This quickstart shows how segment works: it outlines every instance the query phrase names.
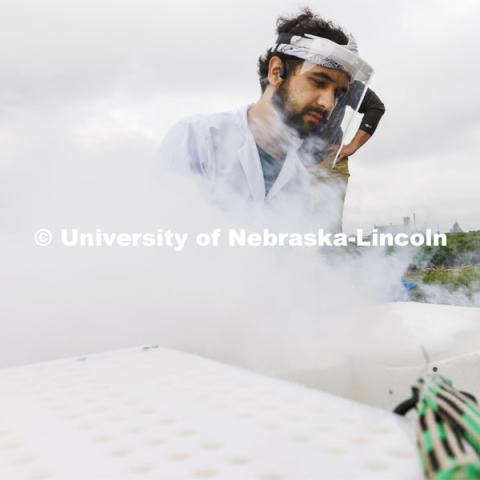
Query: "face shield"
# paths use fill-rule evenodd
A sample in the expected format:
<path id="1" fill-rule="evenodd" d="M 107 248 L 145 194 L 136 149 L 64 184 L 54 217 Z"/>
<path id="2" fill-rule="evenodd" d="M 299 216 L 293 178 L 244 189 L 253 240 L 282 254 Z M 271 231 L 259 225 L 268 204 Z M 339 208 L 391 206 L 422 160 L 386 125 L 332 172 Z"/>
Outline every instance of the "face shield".
<path id="1" fill-rule="evenodd" d="M 355 41 L 351 36 L 347 45 L 340 45 L 327 39 L 310 35 L 303 37 L 281 34 L 273 51 L 303 59 L 304 61 L 299 71 L 289 78 L 288 84 L 281 86 L 276 94 L 277 105 L 280 105 L 285 123 L 294 128 L 304 140 L 302 147 L 303 158 L 306 166 L 317 164 L 327 158 L 331 164 L 335 164 L 342 146 L 351 139 L 357 113 L 373 73 L 371 66 L 359 57 Z"/>

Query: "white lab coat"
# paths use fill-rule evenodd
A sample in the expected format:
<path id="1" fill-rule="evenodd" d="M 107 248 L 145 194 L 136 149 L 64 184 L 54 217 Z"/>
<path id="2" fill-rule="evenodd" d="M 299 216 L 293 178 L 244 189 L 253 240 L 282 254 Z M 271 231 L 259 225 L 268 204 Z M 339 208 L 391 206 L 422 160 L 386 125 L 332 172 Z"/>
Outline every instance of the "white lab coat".
<path id="1" fill-rule="evenodd" d="M 161 165 L 170 170 L 181 173 L 196 173 L 206 178 L 211 197 L 217 203 L 226 203 L 232 197 L 259 202 L 269 202 L 283 194 L 305 195 L 311 182 L 311 177 L 303 165 L 295 149 L 288 152 L 280 173 L 267 195 L 266 195 L 262 168 L 256 144 L 247 122 L 247 106 L 231 112 L 194 116 L 181 121 L 171 128 L 164 139 L 160 149 L 159 156 Z"/>
<path id="2" fill-rule="evenodd" d="M 280 173 L 266 196 L 263 172 L 255 140 L 248 126 L 247 117 L 248 106 L 235 111 L 208 115 L 194 116 L 181 121 L 171 128 L 164 139 L 159 152 L 161 170 L 166 170 L 184 174 L 198 174 L 204 181 L 210 200 L 220 208 L 230 210 L 238 206 L 253 202 L 267 204 L 282 215 L 288 214 L 291 218 L 302 217 L 312 218 L 316 225 L 332 232 L 341 230 L 343 206 L 346 185 L 344 181 L 326 183 L 320 182 L 306 169 L 301 160 L 296 148 L 292 148 L 287 154 Z"/>

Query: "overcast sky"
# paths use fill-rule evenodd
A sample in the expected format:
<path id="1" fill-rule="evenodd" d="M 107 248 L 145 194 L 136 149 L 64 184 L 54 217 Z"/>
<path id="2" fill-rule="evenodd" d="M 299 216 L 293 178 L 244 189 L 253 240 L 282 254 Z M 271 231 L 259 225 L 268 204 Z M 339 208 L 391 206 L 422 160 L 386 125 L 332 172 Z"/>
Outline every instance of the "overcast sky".
<path id="1" fill-rule="evenodd" d="M 2 207 L 8 208 L 14 199 L 15 182 L 32 177 L 48 168 L 52 157 L 66 155 L 79 144 L 69 144 L 71 137 L 96 146 L 102 140 L 122 137 L 137 138 L 138 151 L 130 150 L 131 156 L 153 153 L 167 128 L 185 115 L 228 110 L 257 100 L 259 92 L 255 61 L 273 42 L 276 16 L 295 12 L 303 4 L 355 34 L 363 57 L 377 70 L 372 86 L 386 105 L 387 112 L 371 142 L 351 160 L 351 178 L 345 212 L 345 229 L 401 222 L 403 216 L 416 212 L 418 224 L 446 230 L 457 220 L 464 229 L 480 229 L 479 207 L 480 203 L 479 173 L 480 99 L 475 89 L 480 73 L 478 49 L 480 42 L 480 2 L 473 0 L 352 1 L 338 0 L 311 2 L 232 0 L 192 2 L 156 0 L 43 0 L 1 0 L 0 31 L 0 144 L 2 149 L 0 189 Z"/>

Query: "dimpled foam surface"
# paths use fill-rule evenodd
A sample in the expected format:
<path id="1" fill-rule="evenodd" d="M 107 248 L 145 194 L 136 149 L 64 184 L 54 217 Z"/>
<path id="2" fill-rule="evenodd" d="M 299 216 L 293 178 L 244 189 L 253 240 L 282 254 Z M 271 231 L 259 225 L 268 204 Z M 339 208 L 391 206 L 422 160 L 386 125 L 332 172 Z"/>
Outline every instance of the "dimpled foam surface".
<path id="1" fill-rule="evenodd" d="M 273 379 L 192 355 L 150 346 L 0 370 L 0 478 L 7 480 L 82 480 L 139 479 L 192 480 L 213 479 L 230 480 L 397 479 L 405 480 L 422 478 L 415 445 L 413 426 L 410 422 L 391 413 L 294 384 Z"/>

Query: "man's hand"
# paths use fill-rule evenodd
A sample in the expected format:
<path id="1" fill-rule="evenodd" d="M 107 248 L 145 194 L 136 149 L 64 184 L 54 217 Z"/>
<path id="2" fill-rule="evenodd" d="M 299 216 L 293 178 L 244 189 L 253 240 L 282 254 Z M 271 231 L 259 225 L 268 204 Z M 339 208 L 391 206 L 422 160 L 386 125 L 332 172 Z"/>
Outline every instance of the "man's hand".
<path id="1" fill-rule="evenodd" d="M 353 144 L 354 143 L 349 143 L 351 144 L 344 145 L 341 150 L 338 159 L 339 160 L 349 157 L 355 153 L 358 149 L 359 147 Z"/>
<path id="2" fill-rule="evenodd" d="M 341 150 L 339 155 L 338 160 L 341 160 L 348 157 L 352 155 L 371 138 L 371 135 L 363 130 L 359 129 L 352 140 L 349 144 L 343 146 Z"/>

